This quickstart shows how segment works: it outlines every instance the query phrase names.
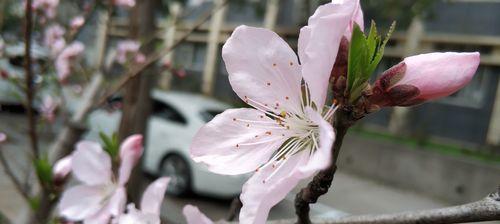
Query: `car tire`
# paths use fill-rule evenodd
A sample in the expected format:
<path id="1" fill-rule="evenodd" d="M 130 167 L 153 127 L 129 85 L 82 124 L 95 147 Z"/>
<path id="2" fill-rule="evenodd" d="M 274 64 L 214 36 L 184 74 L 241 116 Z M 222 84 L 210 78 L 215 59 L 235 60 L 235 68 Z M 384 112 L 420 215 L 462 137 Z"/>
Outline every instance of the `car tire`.
<path id="1" fill-rule="evenodd" d="M 177 196 L 184 196 L 191 192 L 191 170 L 188 163 L 182 156 L 175 154 L 172 154 L 165 156 L 160 165 L 159 170 L 160 175 L 170 177 L 171 179 L 167 188 L 166 193 L 170 195 Z"/>

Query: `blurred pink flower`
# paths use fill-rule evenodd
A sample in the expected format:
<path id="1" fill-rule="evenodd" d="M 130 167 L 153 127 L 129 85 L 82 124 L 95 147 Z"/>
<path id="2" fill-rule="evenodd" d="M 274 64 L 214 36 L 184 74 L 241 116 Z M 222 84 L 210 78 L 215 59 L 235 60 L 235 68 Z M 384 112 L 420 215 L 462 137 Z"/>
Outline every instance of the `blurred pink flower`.
<path id="1" fill-rule="evenodd" d="M 53 172 L 53 176 L 55 181 L 64 179 L 71 171 L 72 167 L 72 156 L 70 155 L 59 160 L 54 164 L 52 172 Z"/>
<path id="2" fill-rule="evenodd" d="M 42 116 L 47 122 L 52 123 L 55 121 L 55 112 L 57 108 L 59 105 L 59 101 L 50 96 L 45 96 L 42 100 L 42 104 L 40 108 L 40 109 Z"/>
<path id="3" fill-rule="evenodd" d="M 7 139 L 7 135 L 5 133 L 1 132 L 0 133 L 0 143 L 2 143 L 6 141 Z"/>
<path id="4" fill-rule="evenodd" d="M 146 56 L 144 55 L 145 54 L 139 53 L 135 56 L 135 62 L 139 64 L 144 63 L 146 60 Z"/>
<path id="5" fill-rule="evenodd" d="M 50 51 L 52 56 L 54 57 L 62 51 L 66 45 L 66 42 L 64 38 L 65 31 L 64 28 L 59 25 L 55 24 L 57 25 L 52 25 L 48 27 L 45 31 L 44 36 L 44 44 Z"/>
<path id="6" fill-rule="evenodd" d="M 374 93 L 371 97 L 371 101 L 380 106 L 409 106 L 421 103 L 428 100 L 436 99 L 450 95 L 467 85 L 473 77 L 479 65 L 481 55 L 477 52 L 471 53 L 463 53 L 447 52 L 445 53 L 434 53 L 422 54 L 405 58 L 402 62 L 394 66 L 382 74 L 376 82 L 374 86 Z"/>
<path id="7" fill-rule="evenodd" d="M 6 70 L 2 69 L 0 69 L 0 77 L 4 79 L 8 79 L 9 78 L 9 74 Z"/>
<path id="8" fill-rule="evenodd" d="M 310 18 L 307 26 L 301 29 L 298 42 L 298 53 L 301 65 L 296 54 L 283 39 L 270 30 L 245 26 L 237 27 L 222 48 L 222 54 L 229 76 L 230 84 L 238 96 L 255 109 L 230 109 L 217 116 L 199 130 L 193 140 L 190 151 L 192 159 L 207 165 L 209 170 L 216 173 L 228 175 L 235 175 L 256 171 L 243 187 L 240 198 L 243 204 L 239 219 L 241 223 L 265 223 L 270 209 L 287 195 L 300 181 L 329 166 L 331 162 L 331 147 L 334 141 L 334 130 L 330 123 L 337 105 L 325 105 L 331 71 L 336 59 L 341 40 L 351 27 L 352 21 L 359 17 L 360 6 L 358 0 L 341 1 L 320 6 Z"/>
<path id="9" fill-rule="evenodd" d="M 126 195 L 125 184 L 127 183 L 130 173 L 140 157 L 143 151 L 141 135 L 132 135 L 126 139 L 121 145 L 120 150 L 120 165 L 118 178 L 113 177 L 112 165 L 110 156 L 104 151 L 98 143 L 87 141 L 82 141 L 77 144 L 76 149 L 72 154 L 72 170 L 73 174 L 82 184 L 70 188 L 63 193 L 59 206 L 59 214 L 70 221 L 83 221 L 87 223 L 103 224 L 108 223 L 111 217 L 117 217 L 123 212 L 126 202 Z"/>
<path id="10" fill-rule="evenodd" d="M 51 19 L 55 17 L 57 10 L 57 8 L 59 4 L 59 0 L 34 0 L 32 4 L 33 8 L 36 10 L 41 10 L 45 13 L 44 14 L 46 17 Z"/>
<path id="11" fill-rule="evenodd" d="M 130 58 L 136 58 L 138 54 L 139 55 L 140 44 L 138 41 L 128 40 L 124 40 L 126 41 L 121 41 L 117 44 L 115 60 L 120 64 L 126 64 Z"/>
<path id="12" fill-rule="evenodd" d="M 186 70 L 183 68 L 178 68 L 180 69 L 175 69 L 174 72 L 174 74 L 180 78 L 183 78 L 187 76 Z"/>
<path id="13" fill-rule="evenodd" d="M 74 18 L 73 18 L 70 23 L 70 25 L 71 29 L 76 30 L 80 28 L 85 22 L 85 18 L 82 16 L 78 16 Z"/>
<path id="14" fill-rule="evenodd" d="M 160 213 L 161 205 L 163 201 L 164 197 L 170 178 L 168 177 L 163 177 L 158 179 L 149 185 L 143 194 L 140 206 L 140 210 L 137 209 L 133 203 L 129 204 L 127 208 L 127 213 L 120 215 L 119 219 L 118 224 L 137 224 L 135 223 L 160 224 L 161 222 L 160 217 Z"/>
<path id="15" fill-rule="evenodd" d="M 114 4 L 117 6 L 130 7 L 134 7 L 136 3 L 135 0 L 113 0 Z"/>
<path id="16" fill-rule="evenodd" d="M 213 221 L 211 220 L 207 217 L 196 207 L 188 204 L 183 209 L 183 215 L 186 217 L 187 221 L 188 224 L 213 224 Z"/>
<path id="17" fill-rule="evenodd" d="M 76 58 L 78 56 L 83 52 L 85 48 L 83 44 L 80 42 L 75 42 L 68 46 L 57 56 L 55 64 L 56 69 L 59 81 L 64 83 L 66 81 L 70 74 L 71 70 L 71 64 Z"/>

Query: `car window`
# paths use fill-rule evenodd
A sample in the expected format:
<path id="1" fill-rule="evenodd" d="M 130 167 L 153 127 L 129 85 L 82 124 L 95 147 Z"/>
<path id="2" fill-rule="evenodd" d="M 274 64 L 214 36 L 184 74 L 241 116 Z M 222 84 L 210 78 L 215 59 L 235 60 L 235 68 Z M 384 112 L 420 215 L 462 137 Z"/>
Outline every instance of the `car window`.
<path id="1" fill-rule="evenodd" d="M 208 122 L 212 120 L 215 116 L 223 112 L 224 111 L 218 110 L 205 110 L 201 112 L 202 119 L 206 122 Z"/>
<path id="2" fill-rule="evenodd" d="M 169 121 L 178 123 L 183 125 L 187 124 L 187 121 L 183 115 L 177 110 L 170 105 L 166 104 L 166 103 L 155 100 L 153 100 L 153 102 L 152 115 Z"/>

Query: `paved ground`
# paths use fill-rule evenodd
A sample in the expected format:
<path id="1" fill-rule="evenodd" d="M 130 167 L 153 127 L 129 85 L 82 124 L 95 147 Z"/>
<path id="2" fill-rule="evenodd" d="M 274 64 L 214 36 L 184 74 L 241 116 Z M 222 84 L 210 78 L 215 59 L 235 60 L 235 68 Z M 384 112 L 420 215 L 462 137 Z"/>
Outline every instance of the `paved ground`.
<path id="1" fill-rule="evenodd" d="M 391 187 L 378 182 L 340 171 L 336 176 L 331 190 L 328 194 L 321 198 L 319 203 L 312 208 L 312 214 L 326 216 L 339 215 L 343 212 L 353 214 L 382 213 L 448 206 L 447 202 L 439 201 L 417 193 Z M 9 141 L 2 148 L 9 160 L 15 168 L 14 169 L 17 174 L 32 180 L 34 176 L 26 176 L 23 171 L 28 163 L 22 159 L 26 149 L 26 141 L 23 134 L 25 131 L 24 118 L 16 115 L 0 113 L 0 131 L 5 132 L 9 135 Z M 211 218 L 217 220 L 225 217 L 230 202 L 211 198 L 194 196 L 187 198 L 175 198 L 167 196 L 164 203 L 162 214 L 177 223 L 184 223 L 184 219 L 181 214 L 182 207 L 186 204 L 193 204 L 197 206 Z M 2 169 L 0 169 L 0 211 L 13 220 L 23 216 L 24 203 L 13 189 Z M 295 190 L 288 198 L 271 210 L 270 219 L 289 218 L 294 217 L 293 200 Z M 43 139 L 49 138 L 51 130 L 47 128 L 44 132 Z M 47 145 L 46 141 L 42 141 L 43 145 Z"/>

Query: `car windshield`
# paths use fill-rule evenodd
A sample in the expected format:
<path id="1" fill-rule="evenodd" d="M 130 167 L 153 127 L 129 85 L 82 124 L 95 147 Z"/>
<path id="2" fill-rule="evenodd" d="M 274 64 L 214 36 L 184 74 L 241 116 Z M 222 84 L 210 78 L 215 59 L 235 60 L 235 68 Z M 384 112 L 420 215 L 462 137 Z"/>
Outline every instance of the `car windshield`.
<path id="1" fill-rule="evenodd" d="M 201 112 L 202 119 L 206 122 L 209 122 L 211 120 L 217 115 L 223 112 L 224 111 L 218 110 L 205 110 Z"/>

